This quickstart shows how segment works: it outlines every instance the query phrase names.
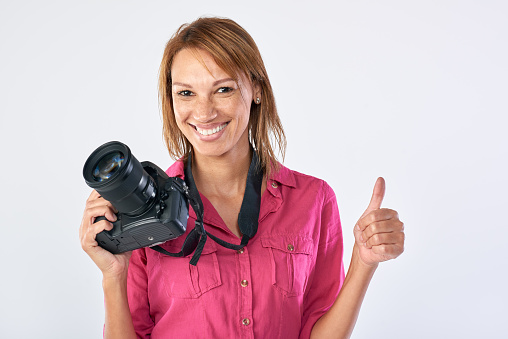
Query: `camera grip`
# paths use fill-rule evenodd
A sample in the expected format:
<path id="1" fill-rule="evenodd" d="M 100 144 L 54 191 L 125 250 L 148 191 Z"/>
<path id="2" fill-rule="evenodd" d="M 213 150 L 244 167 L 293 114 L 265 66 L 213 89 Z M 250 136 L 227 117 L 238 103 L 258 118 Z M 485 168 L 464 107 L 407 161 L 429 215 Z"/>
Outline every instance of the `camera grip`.
<path id="1" fill-rule="evenodd" d="M 106 217 L 102 216 L 98 216 L 100 217 L 96 217 L 94 223 L 97 223 L 98 221 L 105 220 L 109 221 Z"/>
<path id="2" fill-rule="evenodd" d="M 116 254 L 123 252 L 118 249 L 119 241 L 114 239 L 114 234 L 119 232 L 121 228 L 121 222 L 118 220 L 114 222 L 109 221 L 106 217 L 102 216 L 98 216 L 100 217 L 96 217 L 94 223 L 104 220 L 111 222 L 113 225 L 113 229 L 109 231 L 108 230 L 104 230 L 98 233 L 95 238 L 99 245 L 110 252 Z"/>

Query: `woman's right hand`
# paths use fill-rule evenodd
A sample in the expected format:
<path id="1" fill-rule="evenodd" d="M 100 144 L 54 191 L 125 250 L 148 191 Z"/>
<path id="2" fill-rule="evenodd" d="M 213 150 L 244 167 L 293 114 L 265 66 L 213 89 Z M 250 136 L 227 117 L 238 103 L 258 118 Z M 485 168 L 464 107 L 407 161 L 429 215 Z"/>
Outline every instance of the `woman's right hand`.
<path id="1" fill-rule="evenodd" d="M 101 270 L 105 279 L 110 278 L 117 279 L 126 277 L 129 260 L 132 252 L 127 252 L 119 254 L 113 254 L 99 246 L 96 240 L 96 235 L 104 230 L 111 230 L 113 226 L 112 222 L 117 220 L 115 213 L 116 210 L 110 202 L 101 197 L 99 193 L 94 190 L 87 200 L 85 209 L 79 232 L 80 241 L 83 249 Z M 101 220 L 95 223 L 95 219 L 100 216 L 104 216 L 107 220 Z"/>

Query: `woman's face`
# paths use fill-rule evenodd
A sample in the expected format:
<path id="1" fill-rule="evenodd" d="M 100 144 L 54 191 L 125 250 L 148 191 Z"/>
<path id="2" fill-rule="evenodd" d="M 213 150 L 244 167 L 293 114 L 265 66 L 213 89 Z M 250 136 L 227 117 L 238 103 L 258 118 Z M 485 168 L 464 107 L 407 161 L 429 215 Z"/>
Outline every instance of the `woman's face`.
<path id="1" fill-rule="evenodd" d="M 240 154 L 248 151 L 249 147 L 248 134 L 248 125 L 251 105 L 254 97 L 259 95 L 244 75 L 240 76 L 237 83 L 214 62 L 213 58 L 208 52 L 199 49 L 195 50 L 183 49 L 175 55 L 171 69 L 173 104 L 177 125 L 193 147 L 194 151 L 201 155 L 212 156 L 220 156 L 228 154 Z"/>

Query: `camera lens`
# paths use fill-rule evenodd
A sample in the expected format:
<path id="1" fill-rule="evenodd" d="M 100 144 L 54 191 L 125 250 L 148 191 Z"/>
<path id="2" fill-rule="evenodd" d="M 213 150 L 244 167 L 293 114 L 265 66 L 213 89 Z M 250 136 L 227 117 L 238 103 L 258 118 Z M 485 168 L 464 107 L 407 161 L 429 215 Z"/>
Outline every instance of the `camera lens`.
<path id="1" fill-rule="evenodd" d="M 89 157 L 85 163 L 83 170 L 83 175 L 87 185 L 96 190 L 100 193 L 102 197 L 111 202 L 119 212 L 129 215 L 140 215 L 151 207 L 153 201 L 156 194 L 156 186 L 153 179 L 143 168 L 140 162 L 132 155 L 130 150 L 124 143 L 113 141 L 105 144 L 97 148 Z"/>
<path id="2" fill-rule="evenodd" d="M 125 160 L 123 153 L 119 152 L 112 152 L 101 159 L 95 168 L 93 172 L 93 177 L 96 181 L 101 182 L 109 179 L 117 172 L 124 162 Z"/>

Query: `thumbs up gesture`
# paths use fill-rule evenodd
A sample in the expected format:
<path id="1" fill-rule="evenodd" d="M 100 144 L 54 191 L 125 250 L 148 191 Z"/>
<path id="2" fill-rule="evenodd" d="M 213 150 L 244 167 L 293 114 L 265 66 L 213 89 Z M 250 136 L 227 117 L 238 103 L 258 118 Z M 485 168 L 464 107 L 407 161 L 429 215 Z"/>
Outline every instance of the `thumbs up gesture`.
<path id="1" fill-rule="evenodd" d="M 380 262 L 386 261 L 397 257 L 404 251 L 404 224 L 399 220 L 398 213 L 392 209 L 381 208 L 381 204 L 383 200 L 385 192 L 385 180 L 381 177 L 377 179 L 369 205 L 356 224 L 354 230 L 355 241 L 361 261 L 370 266 L 375 266 Z"/>

